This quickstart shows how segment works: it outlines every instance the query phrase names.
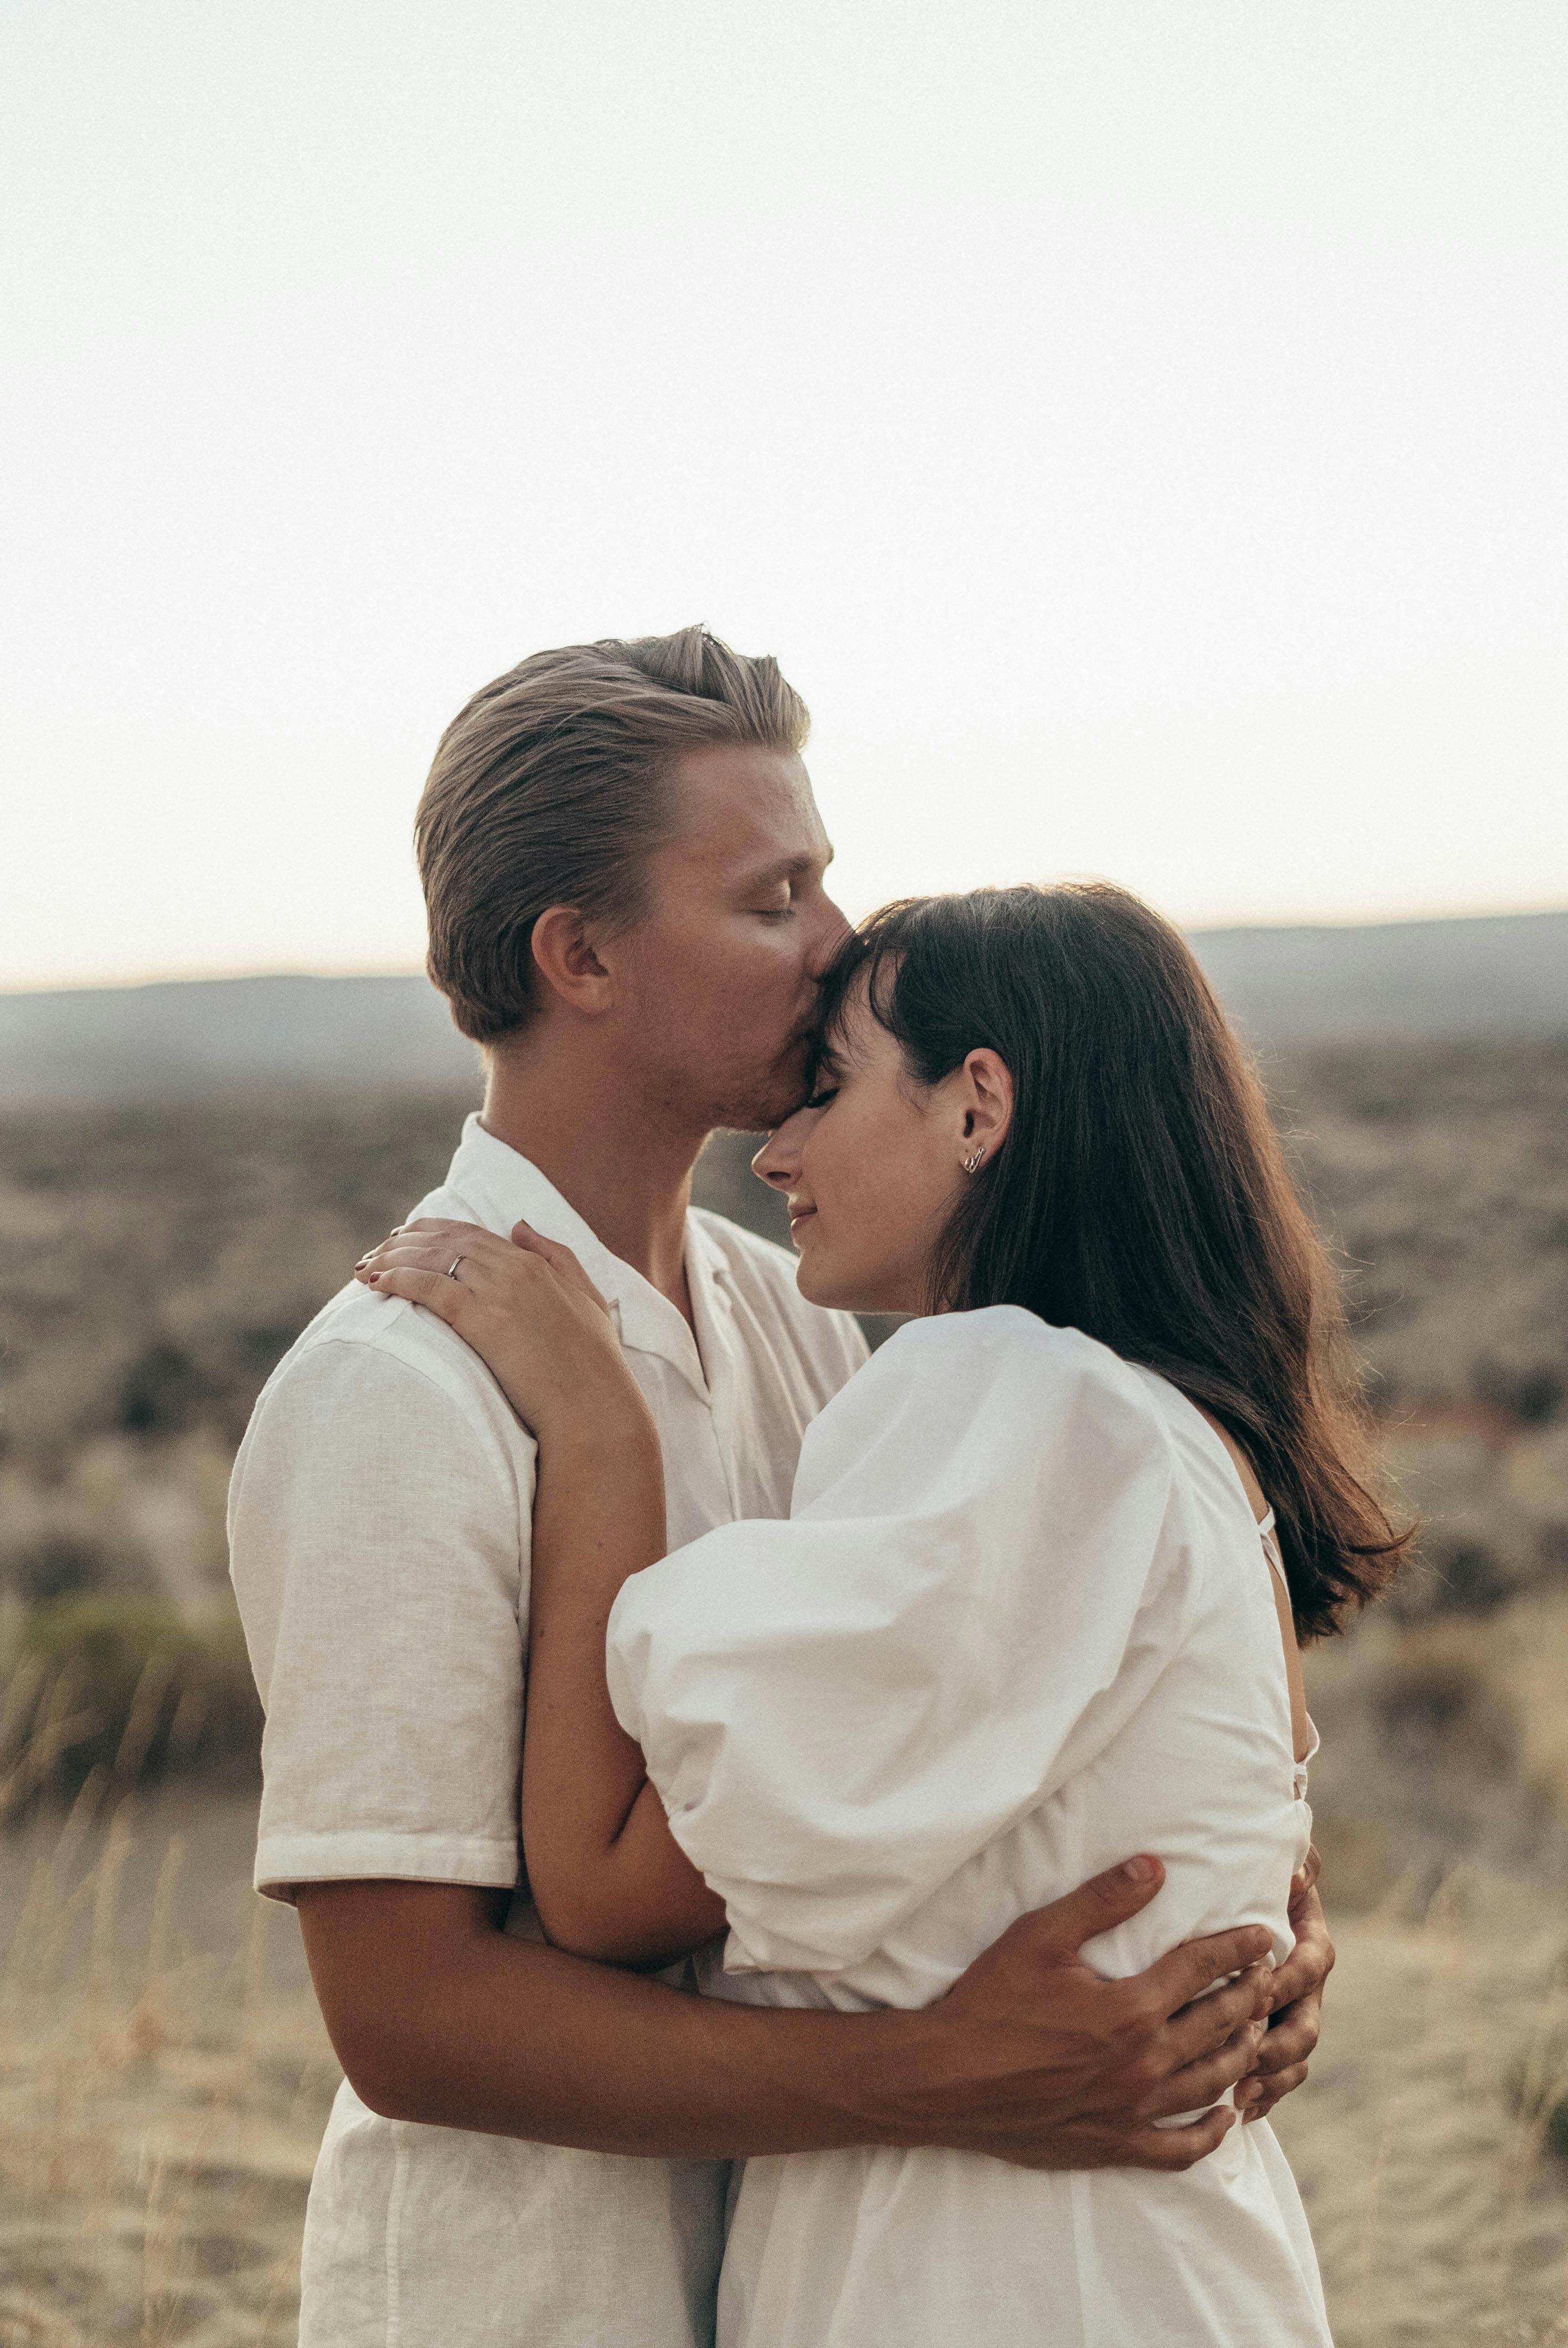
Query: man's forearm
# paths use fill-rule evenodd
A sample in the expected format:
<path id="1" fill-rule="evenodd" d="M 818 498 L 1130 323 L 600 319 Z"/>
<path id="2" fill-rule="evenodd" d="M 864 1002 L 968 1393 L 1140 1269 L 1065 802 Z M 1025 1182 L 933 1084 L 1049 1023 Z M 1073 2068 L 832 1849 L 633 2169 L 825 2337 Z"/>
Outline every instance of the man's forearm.
<path id="1" fill-rule="evenodd" d="M 333 2045 L 361 2098 L 384 2116 L 610 2153 L 730 2157 L 864 2145 L 943 2145 L 1042 2168 L 1186 2168 L 1211 2150 L 1235 2115 L 1226 2110 L 1179 2130 L 1157 2126 L 1163 2116 L 1208 2108 L 1252 2068 L 1269 1995 L 1262 1928 L 1240 1928 L 1171 1952 L 1138 1977 L 1105 1982 L 1081 1961 L 1081 1945 L 1145 1906 L 1160 1877 L 1155 1862 L 1143 1861 L 1107 1873 L 1010 1927 L 936 2004 L 916 2011 L 858 2014 L 766 2009 L 683 1996 L 661 1984 L 505 1935 L 497 1929 L 500 1894 L 452 1886 L 368 1881 L 299 1886 L 299 1910 L 313 1980 Z"/>
<path id="2" fill-rule="evenodd" d="M 497 1932 L 485 1893 L 432 1893 L 436 1887 L 388 1884 L 300 1887 L 300 1914 L 317 1991 L 339 2058 L 361 2098 L 384 2116 L 589 2149 L 669 2157 L 730 2157 L 896 2140 L 890 2111 L 903 2076 L 917 2070 L 924 2017 L 909 2013 L 849 2016 L 769 2011 L 686 1996 L 664 1985 Z M 454 1933 L 449 1901 L 467 1903 L 472 1921 Z M 382 1954 L 390 1939 L 400 1953 L 390 1979 Z"/>

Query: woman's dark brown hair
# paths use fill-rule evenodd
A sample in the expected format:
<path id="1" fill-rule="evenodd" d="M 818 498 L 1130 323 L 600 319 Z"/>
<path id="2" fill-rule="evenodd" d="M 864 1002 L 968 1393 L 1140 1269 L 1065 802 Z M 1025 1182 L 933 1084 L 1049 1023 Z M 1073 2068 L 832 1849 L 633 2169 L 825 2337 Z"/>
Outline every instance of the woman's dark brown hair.
<path id="1" fill-rule="evenodd" d="M 1130 893 L 1105 884 L 1062 884 L 904 901 L 872 916 L 841 951 L 825 982 L 821 1034 L 829 1038 L 848 994 L 865 983 L 873 1014 L 897 1040 L 920 1085 L 940 1083 L 977 1047 L 994 1049 L 1014 1078 L 1015 1113 L 1006 1142 L 960 1194 L 933 1264 L 933 1305 L 966 1310 L 1009 1303 L 1083 1333 L 1165 1377 L 1226 1427 L 1249 1456 L 1276 1514 L 1297 1627 L 1303 1638 L 1327 1634 L 1390 1580 L 1411 1532 L 1396 1529 L 1375 1493 L 1368 1420 L 1333 1268 L 1293 1186 L 1259 1084 L 1190 951 L 1175 931 Z"/>

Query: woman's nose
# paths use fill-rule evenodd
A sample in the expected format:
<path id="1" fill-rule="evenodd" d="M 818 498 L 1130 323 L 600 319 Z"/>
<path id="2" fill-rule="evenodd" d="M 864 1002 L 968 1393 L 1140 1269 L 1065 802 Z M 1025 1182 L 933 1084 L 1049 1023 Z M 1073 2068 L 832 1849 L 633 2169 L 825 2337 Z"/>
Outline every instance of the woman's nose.
<path id="1" fill-rule="evenodd" d="M 803 1109 L 794 1113 L 772 1135 L 752 1161 L 752 1169 L 758 1178 L 778 1190 L 786 1192 L 798 1186 L 801 1146 L 809 1128 L 812 1112 Z"/>

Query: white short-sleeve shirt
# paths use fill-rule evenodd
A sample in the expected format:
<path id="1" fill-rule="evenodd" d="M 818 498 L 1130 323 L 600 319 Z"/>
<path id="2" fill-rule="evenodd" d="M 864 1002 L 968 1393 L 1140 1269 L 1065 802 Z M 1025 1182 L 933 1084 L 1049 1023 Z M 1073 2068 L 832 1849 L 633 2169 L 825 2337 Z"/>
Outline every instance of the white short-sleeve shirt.
<path id="1" fill-rule="evenodd" d="M 442 1322 L 415 1307 L 351 1283 L 312 1323 L 264 1388 L 236 1462 L 229 1513 L 233 1579 L 266 1719 L 256 1886 L 285 1900 L 298 1882 L 384 1878 L 513 1888 L 519 1877 L 518 1825 L 534 1447 L 485 1366 Z M 707 2337 L 720 2246 L 724 2165 L 608 2157 L 379 2118 L 344 2085 L 333 2108 L 313 2188 L 305 2240 L 301 2348 L 687 2348 Z M 857 1325 L 801 1300 L 789 1256 L 717 1216 L 692 1211 L 685 1256 L 697 1336 L 673 1305 L 605 1248 L 538 1169 L 469 1118 L 445 1184 L 413 1210 L 507 1231 L 520 1218 L 574 1250 L 608 1301 L 661 1435 L 671 1545 L 738 1519 L 785 1516 L 804 1429 L 866 1356 Z M 507 1930 L 538 1930 L 519 1896 Z"/>

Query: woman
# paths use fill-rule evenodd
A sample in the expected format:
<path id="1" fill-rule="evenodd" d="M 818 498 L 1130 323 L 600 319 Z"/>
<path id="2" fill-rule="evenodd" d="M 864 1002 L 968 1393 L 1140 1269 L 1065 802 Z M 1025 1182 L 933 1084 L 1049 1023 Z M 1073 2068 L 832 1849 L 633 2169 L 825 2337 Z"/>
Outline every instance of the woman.
<path id="1" fill-rule="evenodd" d="M 1122 891 L 1067 887 L 981 892 L 890 907 L 849 941 L 825 983 L 815 1091 L 755 1161 L 789 1199 L 802 1292 L 819 1303 L 914 1315 L 808 1430 L 787 1522 L 736 1522 L 666 1558 L 658 1439 L 601 1303 L 568 1251 L 446 1225 L 395 1234 L 361 1276 L 441 1312 L 481 1353 L 539 1442 L 523 1822 L 531 1887 L 549 1937 L 584 1954 L 652 1966 L 729 1936 L 702 1959 L 710 1993 L 770 2003 L 919 2007 L 1008 1923 L 1135 1848 L 1161 1854 L 1166 1881 L 1150 1907 L 1086 1952 L 1102 1972 L 1128 1975 L 1184 1938 L 1239 1922 L 1266 1926 L 1277 1962 L 1292 1946 L 1286 1891 L 1309 1840 L 1305 1771 L 1316 1741 L 1303 1704 L 1296 1636 L 1325 1633 L 1387 1580 L 1401 1544 L 1366 1482 L 1359 1415 L 1327 1262 L 1293 1193 L 1258 1088 L 1181 939 Z M 1314 2255 L 1292 2177 L 1266 2124 L 1238 2127 L 1185 2176 L 1111 2170 L 1040 2176 L 939 2149 L 871 2149 L 750 2160 L 740 2180 L 721 2286 L 720 2340 L 730 2348 L 924 2348 L 924 2343 L 1323 2343 L 1327 2338 Z"/>

